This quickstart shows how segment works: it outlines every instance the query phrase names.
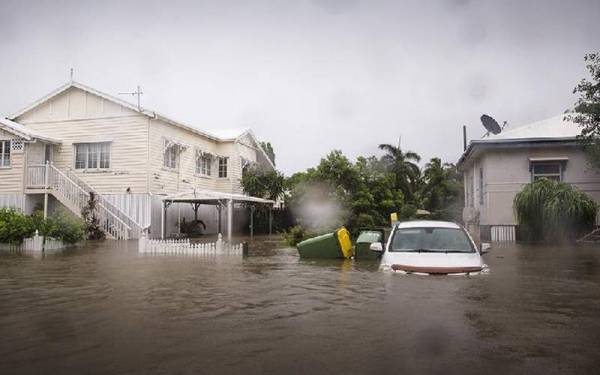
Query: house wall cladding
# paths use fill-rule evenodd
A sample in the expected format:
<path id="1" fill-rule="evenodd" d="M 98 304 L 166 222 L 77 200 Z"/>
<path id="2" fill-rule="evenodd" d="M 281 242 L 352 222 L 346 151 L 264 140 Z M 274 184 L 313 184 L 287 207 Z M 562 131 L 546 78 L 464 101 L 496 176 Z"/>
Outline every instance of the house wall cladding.
<path id="1" fill-rule="evenodd" d="M 10 208 L 17 209 L 22 211 L 26 211 L 25 202 L 25 198 L 24 194 L 20 193 L 8 193 L 6 194 L 0 194 L 0 208 Z"/>
<path id="2" fill-rule="evenodd" d="M 148 194 L 104 194 L 103 196 L 110 202 L 127 214 L 131 218 L 143 227 L 151 225 L 152 197 Z"/>
<path id="3" fill-rule="evenodd" d="M 154 194 L 172 194 L 183 191 L 188 191 L 193 188 L 211 190 L 216 190 L 229 193 L 242 193 L 240 182 L 241 174 L 240 154 L 249 160 L 256 160 L 256 151 L 237 144 L 233 142 L 220 142 L 168 124 L 160 120 L 151 120 L 149 141 L 150 145 L 150 192 Z M 173 169 L 165 167 L 164 160 L 165 141 L 173 142 L 184 145 L 184 149 L 179 155 L 179 163 L 178 168 Z M 211 176 L 206 176 L 196 174 L 196 160 L 197 150 L 210 153 L 215 156 L 211 165 Z M 228 178 L 218 178 L 218 164 L 216 156 L 223 156 L 228 157 Z"/>
<path id="4" fill-rule="evenodd" d="M 147 193 L 148 171 L 147 165 L 148 157 L 148 118 L 136 112 L 76 88 L 71 88 L 45 103 L 18 117 L 16 121 L 30 128 L 62 140 L 62 144 L 53 146 L 53 162 L 58 169 L 74 168 L 75 143 L 111 142 L 110 168 L 106 170 L 91 171 L 75 170 L 78 176 L 101 193 L 124 193 L 127 188 L 136 193 Z"/>
<path id="5" fill-rule="evenodd" d="M 11 152 L 10 163 L 10 167 L 0 167 L 0 194 L 23 193 L 23 181 L 25 157 L 25 153 L 23 152 L 15 153 L 17 152 Z M 12 140 L 18 138 L 12 134 L 0 129 L 0 140 Z"/>
<path id="6" fill-rule="evenodd" d="M 218 154 L 218 147 L 216 141 L 203 137 L 181 128 L 176 127 L 159 120 L 151 120 L 149 144 L 150 150 L 150 191 L 154 194 L 172 194 L 194 188 L 215 190 L 215 182 L 216 164 L 212 164 L 212 176 L 208 177 L 200 176 L 195 173 L 196 149 L 214 154 Z M 164 166 L 165 141 L 176 142 L 174 143 L 185 145 L 185 149 L 179 154 L 179 168 L 171 169 Z"/>
<path id="7" fill-rule="evenodd" d="M 532 147 L 528 148 L 488 150 L 485 155 L 476 160 L 465 173 L 475 175 L 474 191 L 475 200 L 477 204 L 477 179 L 479 175 L 478 168 L 483 168 L 484 174 L 484 205 L 475 205 L 480 211 L 480 225 L 517 225 L 516 219 L 513 208 L 513 199 L 526 183 L 531 182 L 531 173 L 529 169 L 529 158 L 537 158 L 568 157 L 562 180 L 574 186 L 600 203 L 600 171 L 594 169 L 589 166 L 584 154 L 580 149 L 573 147 Z M 600 222 L 598 217 L 596 222 Z"/>

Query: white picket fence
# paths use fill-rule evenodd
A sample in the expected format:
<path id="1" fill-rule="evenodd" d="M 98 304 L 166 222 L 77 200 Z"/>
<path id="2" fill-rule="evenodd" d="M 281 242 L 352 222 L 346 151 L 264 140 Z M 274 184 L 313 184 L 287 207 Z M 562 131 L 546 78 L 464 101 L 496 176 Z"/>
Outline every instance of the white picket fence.
<path id="1" fill-rule="evenodd" d="M 515 230 L 515 226 L 511 225 L 499 225 L 497 226 L 493 226 L 490 228 L 491 236 L 491 242 L 515 242 L 516 236 Z"/>
<path id="2" fill-rule="evenodd" d="M 188 239 L 179 239 L 157 240 L 148 239 L 144 232 L 138 241 L 138 249 L 139 253 L 150 254 L 183 255 L 215 256 L 219 255 L 234 256 L 242 256 L 244 252 L 244 244 L 231 245 L 221 239 L 223 235 L 219 234 L 217 241 L 210 243 L 193 243 Z"/>
<path id="3" fill-rule="evenodd" d="M 10 244 L 0 243 L 0 250 L 12 252 L 31 251 L 35 252 L 39 252 L 47 250 L 57 250 L 64 249 L 70 246 L 59 240 L 49 237 L 40 236 L 37 230 L 34 236 L 30 238 L 25 238 L 21 244 Z"/>

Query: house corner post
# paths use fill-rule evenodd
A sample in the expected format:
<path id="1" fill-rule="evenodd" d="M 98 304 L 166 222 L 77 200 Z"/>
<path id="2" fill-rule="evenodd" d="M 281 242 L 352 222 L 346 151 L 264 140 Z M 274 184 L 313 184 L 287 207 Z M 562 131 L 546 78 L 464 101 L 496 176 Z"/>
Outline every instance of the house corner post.
<path id="1" fill-rule="evenodd" d="M 227 241 L 228 243 L 232 243 L 232 235 L 233 215 L 233 199 L 229 199 L 227 202 Z"/>

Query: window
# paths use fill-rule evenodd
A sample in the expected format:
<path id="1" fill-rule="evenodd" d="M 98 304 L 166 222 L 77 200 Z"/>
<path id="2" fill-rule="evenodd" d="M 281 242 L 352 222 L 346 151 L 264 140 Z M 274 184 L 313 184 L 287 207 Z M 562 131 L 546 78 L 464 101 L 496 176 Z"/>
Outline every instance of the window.
<path id="1" fill-rule="evenodd" d="M 75 169 L 110 169 L 110 142 L 103 142 L 101 143 L 87 143 L 75 144 Z"/>
<path id="2" fill-rule="evenodd" d="M 226 157 L 219 157 L 218 160 L 218 177 L 221 178 L 227 178 L 228 168 L 228 158 Z"/>
<path id="3" fill-rule="evenodd" d="M 207 176 L 211 176 L 211 170 L 212 158 L 210 154 L 205 153 L 201 153 L 197 156 L 196 161 L 196 174 Z"/>
<path id="4" fill-rule="evenodd" d="M 540 178 L 546 178 L 558 181 L 562 181 L 562 173 L 563 167 L 561 162 L 547 162 L 539 163 L 541 162 L 536 162 L 531 164 L 532 181 L 534 181 Z"/>
<path id="5" fill-rule="evenodd" d="M 393 236 L 390 249 L 391 252 L 410 252 L 453 253 L 474 253 L 475 251 L 471 242 L 463 230 L 451 228 L 436 228 L 429 227 L 425 228 L 409 228 L 397 229 Z"/>
<path id="6" fill-rule="evenodd" d="M 10 167 L 11 149 L 11 141 L 9 140 L 0 140 L 0 167 Z"/>
<path id="7" fill-rule="evenodd" d="M 479 168 L 479 204 L 482 205 L 483 205 L 484 201 L 484 183 L 483 179 L 484 177 L 483 172 L 483 168 Z"/>
<path id="8" fill-rule="evenodd" d="M 164 165 L 166 168 L 175 169 L 177 168 L 179 159 L 179 145 L 176 144 L 169 141 L 165 140 L 164 157 Z"/>

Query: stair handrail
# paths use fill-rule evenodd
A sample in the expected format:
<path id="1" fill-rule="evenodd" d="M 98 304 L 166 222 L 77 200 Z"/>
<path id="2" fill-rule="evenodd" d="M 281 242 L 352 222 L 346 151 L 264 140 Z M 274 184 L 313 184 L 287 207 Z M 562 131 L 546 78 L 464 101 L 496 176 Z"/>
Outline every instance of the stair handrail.
<path id="1" fill-rule="evenodd" d="M 135 229 L 140 235 L 143 231 L 144 227 L 134 219 L 129 216 L 129 215 L 107 199 L 89 184 L 82 179 L 78 176 L 77 176 L 72 168 L 67 168 L 66 171 L 68 176 L 86 189 L 90 192 L 94 193 L 100 202 L 116 215 L 125 218 L 129 225 L 131 231 L 131 227 L 135 227 Z"/>
<path id="2" fill-rule="evenodd" d="M 119 237 L 120 234 L 124 239 L 128 239 L 128 233 L 132 228 L 128 225 L 116 215 L 112 212 L 101 202 L 97 202 L 97 205 L 100 209 L 98 214 L 108 216 L 123 228 L 123 230 L 116 229 L 115 231 L 120 233 L 109 233 L 115 237 Z M 90 194 L 72 179 L 60 170 L 50 163 L 49 166 L 50 170 L 68 182 L 82 193 L 89 198 Z M 64 194 L 63 195 L 66 199 L 70 199 Z M 77 207 L 82 211 L 83 207 Z M 50 182 L 54 180 L 49 179 Z"/>

